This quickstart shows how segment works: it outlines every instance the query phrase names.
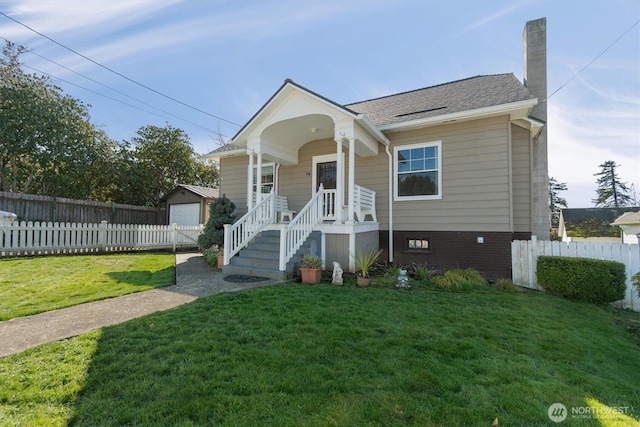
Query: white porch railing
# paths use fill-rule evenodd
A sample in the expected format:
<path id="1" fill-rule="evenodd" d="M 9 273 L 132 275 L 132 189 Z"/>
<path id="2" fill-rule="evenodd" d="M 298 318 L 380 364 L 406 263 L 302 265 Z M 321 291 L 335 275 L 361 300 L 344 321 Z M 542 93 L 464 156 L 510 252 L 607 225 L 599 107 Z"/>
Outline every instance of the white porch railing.
<path id="1" fill-rule="evenodd" d="M 328 189 L 323 191 L 322 198 L 322 206 L 321 204 L 322 212 L 322 218 L 328 220 L 335 220 L 337 207 L 336 206 L 336 189 Z"/>
<path id="2" fill-rule="evenodd" d="M 325 191 L 321 184 L 318 190 L 305 206 L 293 219 L 287 226 L 281 229 L 280 242 L 280 255 L 279 259 L 280 263 L 279 270 L 285 271 L 287 263 L 301 246 L 314 229 L 316 225 L 321 222 L 325 213 L 326 202 Z M 335 191 L 333 193 L 335 198 Z"/>
<path id="3" fill-rule="evenodd" d="M 256 205 L 242 217 L 233 224 L 225 224 L 224 229 L 224 265 L 228 265 L 230 259 L 240 251 L 245 246 L 261 231 L 268 225 L 276 222 L 275 199 L 275 194 L 271 192 Z"/>
<path id="4" fill-rule="evenodd" d="M 354 212 L 356 215 L 358 221 L 363 222 L 367 214 L 372 216 L 373 221 L 377 222 L 377 218 L 375 204 L 375 191 L 358 185 L 354 185 L 353 201 L 354 205 Z"/>

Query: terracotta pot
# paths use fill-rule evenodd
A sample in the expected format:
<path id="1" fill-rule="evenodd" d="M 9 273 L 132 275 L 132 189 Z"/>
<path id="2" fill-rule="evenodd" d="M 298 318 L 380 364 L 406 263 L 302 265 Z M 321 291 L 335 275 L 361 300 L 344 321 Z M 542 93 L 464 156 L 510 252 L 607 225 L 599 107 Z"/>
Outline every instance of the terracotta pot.
<path id="1" fill-rule="evenodd" d="M 309 284 L 316 284 L 320 283 L 321 273 L 321 269 L 304 268 L 300 268 L 302 279 L 302 283 Z"/>
<path id="2" fill-rule="evenodd" d="M 224 264 L 224 256 L 223 254 L 219 254 L 217 260 L 217 268 L 222 269 L 222 268 Z"/>
<path id="3" fill-rule="evenodd" d="M 370 278 L 369 277 L 365 277 L 358 275 L 357 278 L 357 286 L 360 287 L 366 287 L 368 286 L 370 282 Z"/>

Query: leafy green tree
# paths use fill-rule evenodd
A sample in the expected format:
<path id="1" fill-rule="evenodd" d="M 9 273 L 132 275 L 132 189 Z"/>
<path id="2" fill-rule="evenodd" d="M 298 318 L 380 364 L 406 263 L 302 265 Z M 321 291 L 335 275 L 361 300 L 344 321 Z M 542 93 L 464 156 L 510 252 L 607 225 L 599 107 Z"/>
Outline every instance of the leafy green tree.
<path id="1" fill-rule="evenodd" d="M 137 136 L 132 139 L 134 147 L 133 154 L 143 182 L 146 187 L 145 196 L 147 205 L 158 206 L 161 198 L 179 183 L 192 183 L 195 179 L 195 171 L 193 159 L 195 154 L 187 135 L 182 129 L 174 128 L 168 124 L 163 128 L 151 125 L 140 128 L 137 132 Z"/>
<path id="2" fill-rule="evenodd" d="M 89 121 L 88 109 L 82 102 L 63 94 L 60 88 L 52 84 L 47 77 L 27 74 L 21 69 L 20 56 L 26 52 L 26 48 L 7 42 L 0 58 L 0 190 L 30 193 L 48 194 L 62 197 L 85 198 L 90 194 L 90 187 L 86 179 L 91 158 L 94 154 L 96 131 Z"/>
<path id="3" fill-rule="evenodd" d="M 596 207 L 612 207 L 617 208 L 631 205 L 632 199 L 630 195 L 630 190 L 626 183 L 620 181 L 615 170 L 618 165 L 613 161 L 607 161 L 600 165 L 601 171 L 593 175 L 598 177 L 597 181 L 598 187 L 596 191 L 597 196 L 593 201 Z"/>
<path id="4" fill-rule="evenodd" d="M 559 222 L 559 217 L 561 208 L 566 208 L 568 207 L 566 199 L 559 196 L 559 192 L 568 190 L 566 183 L 561 183 L 557 181 L 555 177 L 550 177 L 549 180 L 548 186 L 549 206 L 550 216 L 552 227 L 557 227 Z"/>

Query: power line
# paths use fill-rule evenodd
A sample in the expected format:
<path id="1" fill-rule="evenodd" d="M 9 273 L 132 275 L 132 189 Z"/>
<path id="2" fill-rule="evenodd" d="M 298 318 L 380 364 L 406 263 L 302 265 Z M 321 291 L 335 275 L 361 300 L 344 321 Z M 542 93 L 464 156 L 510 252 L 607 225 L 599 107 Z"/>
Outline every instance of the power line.
<path id="1" fill-rule="evenodd" d="M 599 54 L 581 69 L 567 81 L 563 84 L 550 95 L 546 97 L 546 99 L 542 102 L 545 102 L 551 97 L 562 89 L 566 86 L 591 65 L 612 47 L 628 33 L 636 26 L 640 23 L 640 20 L 638 20 L 621 35 Z"/>
<path id="2" fill-rule="evenodd" d="M 140 107 L 109 96 L 90 89 L 64 79 L 58 77 L 35 68 L 27 65 L 26 64 L 22 64 L 23 67 L 30 69 L 39 73 L 50 77 L 63 82 L 108 99 L 153 115 L 167 119 L 166 117 L 154 112 Z M 158 110 L 176 118 L 191 125 L 206 131 L 214 133 L 218 133 L 215 131 L 169 113 L 162 110 Z M 220 133 L 223 137 L 230 138 L 225 135 Z"/>
<path id="3" fill-rule="evenodd" d="M 242 125 L 236 123 L 200 109 L 156 90 L 148 86 L 130 78 L 106 66 L 101 64 L 94 60 L 59 42 L 15 19 L 0 11 L 0 14 L 14 22 L 41 36 L 63 48 L 81 57 L 102 68 L 127 80 L 133 83 L 159 95 L 196 111 L 233 125 L 238 127 L 242 127 Z"/>
<path id="4" fill-rule="evenodd" d="M 164 110 L 161 109 L 153 105 L 131 96 L 123 92 L 102 83 L 90 77 L 69 68 L 61 64 L 35 52 L 36 51 L 30 49 L 27 53 L 35 55 L 64 69 L 82 77 L 101 86 L 119 94 L 156 110 L 164 114 L 168 115 L 198 128 L 210 132 L 217 133 L 226 138 L 231 138 L 219 132 L 205 127 Z M 41 74 L 46 75 L 55 79 L 66 83 L 95 94 L 130 107 L 164 118 L 166 117 L 145 109 L 136 106 L 103 94 L 45 72 L 23 64 L 27 68 L 31 69 Z M 1 36 L 0 38 L 11 43 L 11 41 Z"/>

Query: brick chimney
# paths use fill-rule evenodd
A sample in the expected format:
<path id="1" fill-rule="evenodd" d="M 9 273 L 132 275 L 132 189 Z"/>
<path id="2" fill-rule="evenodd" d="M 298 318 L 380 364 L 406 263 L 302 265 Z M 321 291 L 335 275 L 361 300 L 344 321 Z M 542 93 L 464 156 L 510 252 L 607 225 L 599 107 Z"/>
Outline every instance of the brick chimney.
<path id="1" fill-rule="evenodd" d="M 546 41 L 546 18 L 541 18 L 526 23 L 523 35 L 524 67 L 523 79 L 525 85 L 538 100 L 538 104 L 532 110 L 529 116 L 545 124 L 538 136 L 533 139 L 532 150 L 533 167 L 532 172 L 532 203 L 531 222 L 532 233 L 540 240 L 550 240 L 550 217 L 548 205 L 548 166 L 547 133 L 548 124 L 547 117 L 547 64 Z"/>

